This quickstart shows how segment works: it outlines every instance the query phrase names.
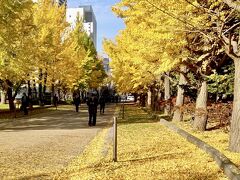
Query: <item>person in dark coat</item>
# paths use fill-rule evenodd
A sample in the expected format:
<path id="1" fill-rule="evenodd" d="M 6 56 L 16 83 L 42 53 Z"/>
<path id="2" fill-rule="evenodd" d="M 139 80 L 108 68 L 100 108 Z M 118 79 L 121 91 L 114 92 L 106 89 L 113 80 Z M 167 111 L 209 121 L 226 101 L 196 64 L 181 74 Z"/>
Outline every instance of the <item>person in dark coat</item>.
<path id="1" fill-rule="evenodd" d="M 98 104 L 98 100 L 97 96 L 93 94 L 92 96 L 88 98 L 87 102 L 89 115 L 89 120 L 88 125 L 90 126 L 94 126 L 96 125 L 97 109 Z"/>
<path id="2" fill-rule="evenodd" d="M 73 98 L 74 104 L 76 108 L 76 112 L 79 112 L 80 98 L 80 97 L 79 93 L 75 92 L 73 95 Z"/>
<path id="3" fill-rule="evenodd" d="M 100 108 L 100 114 L 104 114 L 105 106 L 105 100 L 104 96 L 101 96 L 99 100 Z"/>
<path id="4" fill-rule="evenodd" d="M 23 110 L 24 114 L 24 115 L 28 115 L 28 109 L 27 109 L 29 104 L 29 100 L 26 94 L 27 93 L 23 93 L 23 95 L 21 101 L 21 109 Z"/>
<path id="5" fill-rule="evenodd" d="M 53 98 L 53 103 L 56 109 L 57 109 L 58 103 L 58 98 L 56 94 L 55 94 Z"/>

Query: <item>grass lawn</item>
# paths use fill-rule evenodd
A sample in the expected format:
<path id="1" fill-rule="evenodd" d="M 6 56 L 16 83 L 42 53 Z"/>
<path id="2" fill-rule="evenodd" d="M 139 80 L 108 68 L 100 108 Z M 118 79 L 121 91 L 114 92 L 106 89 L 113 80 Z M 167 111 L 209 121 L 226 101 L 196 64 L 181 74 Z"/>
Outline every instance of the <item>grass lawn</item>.
<path id="1" fill-rule="evenodd" d="M 18 104 L 16 109 L 19 110 L 15 112 L 10 112 L 9 109 L 9 105 L 7 104 L 0 104 L 0 121 L 11 120 L 17 118 L 22 117 L 24 116 L 22 111 L 19 111 L 20 106 L 20 104 L 18 107 Z M 46 108 L 50 106 L 45 106 L 41 108 L 38 108 L 41 106 L 37 105 L 33 105 L 33 109 L 30 109 L 29 112 L 29 116 L 36 114 L 39 114 L 40 113 L 54 110 L 56 108 Z"/>
<path id="2" fill-rule="evenodd" d="M 82 154 L 71 162 L 65 170 L 59 173 L 54 176 L 55 179 L 107 179 L 153 179 L 151 180 L 159 179 L 168 180 L 177 179 L 190 179 L 194 180 L 198 179 L 219 180 L 227 179 L 222 171 L 211 157 L 204 152 L 188 142 L 180 136 L 161 125 L 154 119 L 140 109 L 134 106 L 127 106 L 126 109 L 125 119 L 118 119 L 118 162 L 112 162 L 112 145 L 109 146 L 109 150 L 107 155 L 104 155 L 103 150 L 107 146 L 105 138 L 108 134 L 108 130 L 106 129 L 99 133 L 98 135 L 91 143 Z"/>
<path id="3" fill-rule="evenodd" d="M 0 104 L 0 110 L 5 110 L 9 109 L 9 104 Z M 16 108 L 19 109 L 20 108 L 20 104 L 18 105 L 17 103 Z M 33 105 L 33 108 L 39 107 L 39 105 Z"/>
<path id="4" fill-rule="evenodd" d="M 5 109 L 3 110 L 8 109 L 9 109 L 9 105 L 7 104 L 0 104 L 0 110 L 3 109 L 1 110 Z"/>

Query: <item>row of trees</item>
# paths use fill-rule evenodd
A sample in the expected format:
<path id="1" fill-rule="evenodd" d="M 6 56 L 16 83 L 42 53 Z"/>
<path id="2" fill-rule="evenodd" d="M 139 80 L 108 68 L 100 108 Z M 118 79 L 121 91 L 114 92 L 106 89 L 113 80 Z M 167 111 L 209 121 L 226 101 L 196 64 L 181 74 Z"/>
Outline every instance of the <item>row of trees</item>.
<path id="1" fill-rule="evenodd" d="M 80 17 L 78 17 L 75 28 L 70 28 L 70 24 L 66 22 L 66 6 L 59 6 L 51 0 L 39 0 L 36 4 L 30 0 L 24 0 L 20 1 L 14 0 L 1 0 L 0 5 L 0 89 L 7 93 L 10 109 L 14 111 L 14 100 L 20 88 L 24 84 L 28 84 L 28 92 L 30 96 L 33 88 L 36 89 L 36 84 L 38 84 L 38 91 L 40 103 L 43 101 L 43 95 L 47 88 L 51 88 L 52 93 L 56 92 L 56 87 L 68 91 L 75 87 L 88 88 L 97 88 L 101 83 L 105 76 L 101 59 L 97 57 L 97 53 L 92 40 L 88 36 L 85 32 Z"/>
<path id="2" fill-rule="evenodd" d="M 230 150 L 240 152 L 240 92 L 238 89 L 240 86 L 240 57 L 239 50 L 240 6 L 239 2 L 232 0 L 211 0 L 207 1 L 193 0 L 164 0 L 160 2 L 157 0 L 123 0 L 113 7 L 113 11 L 124 20 L 126 27 L 116 38 L 116 41 L 105 40 L 104 45 L 105 50 L 112 60 L 113 78 L 119 91 L 124 92 L 135 92 L 139 93 L 148 91 L 148 96 L 150 99 L 152 89 L 164 89 L 164 96 L 165 100 L 170 99 L 170 77 L 172 73 L 178 82 L 176 105 L 173 120 L 182 120 L 182 113 L 181 108 L 183 104 L 184 96 L 184 91 L 194 88 L 198 91 L 196 101 L 195 116 L 193 125 L 194 129 L 205 131 L 207 123 L 207 106 L 208 90 L 219 93 L 227 92 L 231 94 L 232 88 L 232 82 L 234 78 L 234 98 L 230 132 Z M 164 77 L 164 81 L 161 81 L 161 77 Z M 207 82 L 211 83 L 210 87 Z M 224 86 L 220 85 L 224 82 Z"/>

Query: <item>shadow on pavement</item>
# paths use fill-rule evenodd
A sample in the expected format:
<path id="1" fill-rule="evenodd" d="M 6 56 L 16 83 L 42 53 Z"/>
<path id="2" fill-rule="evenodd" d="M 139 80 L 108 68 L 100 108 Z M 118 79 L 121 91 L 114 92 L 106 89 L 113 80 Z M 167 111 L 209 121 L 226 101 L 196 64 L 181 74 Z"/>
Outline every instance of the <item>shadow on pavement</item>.
<path id="1" fill-rule="evenodd" d="M 96 126 L 93 126 L 89 127 L 88 124 L 88 120 L 89 116 L 88 115 L 87 107 L 88 106 L 84 105 L 80 107 L 80 112 L 75 112 L 73 106 L 66 106 L 63 108 L 60 107 L 58 110 L 48 112 L 36 115 L 29 117 L 14 119 L 10 122 L 0 122 L 0 131 L 13 131 L 34 130 L 65 129 L 76 129 L 97 128 L 101 128 L 109 125 L 112 119 L 112 117 L 115 111 L 115 105 L 109 105 L 106 109 L 105 114 L 101 115 L 98 112 L 97 117 L 97 122 Z"/>

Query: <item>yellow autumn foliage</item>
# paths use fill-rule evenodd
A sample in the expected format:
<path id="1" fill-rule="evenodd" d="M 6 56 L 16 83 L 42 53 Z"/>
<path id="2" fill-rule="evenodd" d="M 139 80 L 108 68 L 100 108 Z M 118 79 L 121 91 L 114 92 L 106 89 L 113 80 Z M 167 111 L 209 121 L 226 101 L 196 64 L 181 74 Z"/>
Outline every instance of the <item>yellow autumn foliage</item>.
<path id="1" fill-rule="evenodd" d="M 101 65 L 101 61 L 96 54 L 96 49 L 84 30 L 82 22 L 78 19 L 76 23 L 76 27 L 73 30 L 66 21 L 66 6 L 59 6 L 51 0 L 40 0 L 34 3 L 30 0 L 17 1 L 13 0 L 4 0 L 0 2 L 0 81 L 4 83 L 7 82 L 5 88 L 11 87 L 17 84 L 23 84 L 29 81 L 35 81 L 35 83 L 45 83 L 46 86 L 61 86 L 68 89 L 71 89 L 75 86 L 79 86 L 80 80 L 82 84 L 85 84 L 87 89 L 91 85 L 87 82 L 94 82 L 97 87 L 103 80 L 105 76 Z M 99 67 L 93 75 L 88 72 L 93 71 L 95 66 Z M 95 62 L 87 61 L 93 57 L 94 61 Z M 92 64 L 88 65 L 87 71 L 85 68 L 86 64 Z M 98 76 L 97 82 L 94 74 Z"/>
<path id="2" fill-rule="evenodd" d="M 121 31 L 115 39 L 115 41 L 105 40 L 104 45 L 104 50 L 112 60 L 111 65 L 113 72 L 113 78 L 117 86 L 119 91 L 136 91 L 142 87 L 150 85 L 155 80 L 163 73 L 173 70 L 179 67 L 179 65 L 189 57 L 190 53 L 186 47 L 188 44 L 187 36 L 191 33 L 203 33 L 202 30 L 208 28 L 207 20 L 208 16 L 203 13 L 199 16 L 201 9 L 198 9 L 194 6 L 200 6 L 197 1 L 193 1 L 192 4 L 184 0 L 171 0 L 167 1 L 149 0 L 144 0 L 140 1 L 134 0 L 122 0 L 112 8 L 115 13 L 124 20 L 126 26 L 124 30 Z M 143 78 L 142 74 L 146 75 Z"/>

